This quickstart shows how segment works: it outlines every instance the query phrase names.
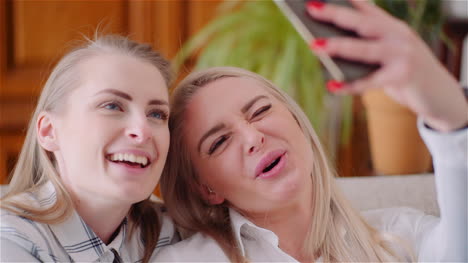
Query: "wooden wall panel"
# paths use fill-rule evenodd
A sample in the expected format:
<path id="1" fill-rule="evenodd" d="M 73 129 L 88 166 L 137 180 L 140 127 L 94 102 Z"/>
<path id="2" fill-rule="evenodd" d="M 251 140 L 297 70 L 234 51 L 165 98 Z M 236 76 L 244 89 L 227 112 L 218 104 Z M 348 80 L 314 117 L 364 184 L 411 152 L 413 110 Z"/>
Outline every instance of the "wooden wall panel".
<path id="1" fill-rule="evenodd" d="M 23 98 L 27 96 L 37 97 L 41 89 L 41 85 L 47 77 L 51 67 L 73 44 L 72 40 L 83 40 L 83 35 L 91 36 L 99 25 L 106 32 L 127 33 L 127 1 L 119 1 L 5 1 L 0 4 L 6 11 L 5 34 L 9 38 L 6 42 L 7 66 L 4 76 L 5 84 L 0 91 L 0 98 Z"/>
<path id="2" fill-rule="evenodd" d="M 5 75 L 7 59 L 6 46 L 6 25 L 7 21 L 6 16 L 6 7 L 5 3 L 0 3 L 0 93 L 1 93 L 5 86 Z M 2 117 L 0 114 L 0 118 Z"/>
<path id="3" fill-rule="evenodd" d="M 11 99 L 7 100 L 2 98 L 0 105 L 0 110 L 1 114 L 0 123 L 1 132 L 13 133 L 25 130 L 25 126 L 32 116 L 36 102 L 37 101 L 32 100 L 22 99 Z"/>
<path id="4" fill-rule="evenodd" d="M 152 29 L 153 27 L 152 42 L 157 50 L 161 50 L 168 59 L 172 59 L 176 54 L 182 44 L 187 39 L 186 25 L 189 24 L 185 17 L 187 5 L 184 1 L 166 1 L 157 1 L 152 8 L 153 20 Z"/>
<path id="5" fill-rule="evenodd" d="M 219 5 L 222 1 L 218 0 L 196 0 L 192 1 L 188 1 L 189 8 L 188 6 L 187 11 L 188 9 L 187 17 L 190 22 L 187 26 L 188 36 L 191 36 L 199 30 L 205 25 L 213 18 L 217 15 L 217 9 Z"/>
<path id="6" fill-rule="evenodd" d="M 24 135 L 20 134 L 3 134 L 0 138 L 0 184 L 4 184 L 8 183 L 8 177 L 16 162 L 24 140 Z"/>
<path id="7" fill-rule="evenodd" d="M 5 76 L 7 59 L 6 46 L 6 7 L 5 3 L 0 2 L 0 94 L 5 88 Z M 4 137 L 0 131 L 0 184 L 6 183 L 6 179 L 8 172 L 7 164 L 8 156 L 6 149 L 5 143 L 3 141 Z M 0 122 L 5 118 L 5 115 L 0 108 Z M 0 105 L 4 105 L 3 104 L 0 100 Z"/>
<path id="8" fill-rule="evenodd" d="M 13 15 L 11 26 L 14 26 L 13 36 L 14 40 L 14 64 L 18 66 L 37 65 L 56 57 L 68 46 L 71 40 L 78 39 L 82 39 L 81 33 L 92 33 L 97 25 L 101 24 L 111 32 L 126 32 L 126 1 L 119 1 L 14 1 L 11 8 Z"/>
<path id="9" fill-rule="evenodd" d="M 19 99 L 29 97 L 36 98 L 39 94 L 41 89 L 41 85 L 45 80 L 49 72 L 49 67 L 33 67 L 13 68 L 9 67 L 11 68 L 6 68 L 4 76 L 4 81 L 5 85 L 0 90 L 0 101 L 6 99 L 8 100 L 13 99 Z"/>
<path id="10" fill-rule="evenodd" d="M 167 58 L 172 59 L 184 42 L 205 25 L 216 15 L 216 9 L 222 0 L 199 0 L 177 1 L 158 0 L 156 1 L 140 1 L 130 2 L 129 9 L 129 30 L 133 39 L 143 42 L 152 43 L 154 48 L 164 54 Z"/>
<path id="11" fill-rule="evenodd" d="M 159 1 L 140 1 L 130 2 L 129 7 L 129 29 L 132 38 L 138 41 L 152 44 L 153 48 L 161 52 L 166 58 L 171 59 L 176 53 L 180 47 L 181 43 L 186 39 L 186 29 L 185 9 L 187 5 L 185 1 L 171 1 L 161 0 Z"/>

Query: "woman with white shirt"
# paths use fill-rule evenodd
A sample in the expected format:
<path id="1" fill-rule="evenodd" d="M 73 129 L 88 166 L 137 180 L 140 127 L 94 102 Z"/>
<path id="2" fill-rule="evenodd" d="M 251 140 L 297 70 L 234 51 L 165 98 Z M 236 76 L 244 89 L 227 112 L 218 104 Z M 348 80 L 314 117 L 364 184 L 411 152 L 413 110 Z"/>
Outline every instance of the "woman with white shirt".
<path id="1" fill-rule="evenodd" d="M 8 194 L 1 199 L 0 235 L 0 262 L 148 262 L 150 256 L 162 246 L 170 244 L 174 236 L 173 222 L 162 212 L 162 206 L 148 199 L 159 180 L 167 155 L 169 144 L 168 118 L 169 114 L 168 89 L 170 78 L 169 63 L 148 45 L 140 44 L 119 36 L 97 36 L 92 40 L 66 54 L 54 68 L 43 89 L 29 127 L 26 138 L 13 174 Z"/>
<path id="2" fill-rule="evenodd" d="M 411 209 L 393 209 L 374 211 L 361 215 L 353 209 L 341 194 L 334 182 L 334 174 L 316 135 L 305 115 L 293 100 L 270 82 L 251 72 L 234 68 L 214 68 L 193 73 L 186 77 L 173 92 L 171 99 L 171 144 L 166 167 L 161 179 L 162 193 L 170 214 L 183 231 L 185 240 L 162 250 L 153 260 L 168 261 L 296 262 L 333 261 L 364 262 L 403 261 L 467 261 L 467 140 L 468 106 L 461 88 L 456 81 L 439 63 L 420 39 L 407 27 L 378 8 L 363 1 L 352 1 L 357 10 L 328 5 L 309 5 L 312 17 L 344 26 L 361 34 L 365 39 L 338 38 L 323 40 L 311 46 L 318 52 L 382 65 L 376 73 L 352 83 L 331 83 L 330 90 L 336 93 L 359 93 L 370 88 L 382 88 L 399 103 L 407 106 L 419 115 L 418 127 L 433 156 L 436 181 L 441 218 L 436 218 Z"/>

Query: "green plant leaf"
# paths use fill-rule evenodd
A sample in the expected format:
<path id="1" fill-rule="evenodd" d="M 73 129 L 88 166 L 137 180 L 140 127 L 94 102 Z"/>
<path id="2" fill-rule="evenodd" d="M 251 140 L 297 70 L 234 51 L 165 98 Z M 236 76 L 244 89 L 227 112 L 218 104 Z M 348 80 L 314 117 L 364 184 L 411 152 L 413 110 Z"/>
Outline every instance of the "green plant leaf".
<path id="1" fill-rule="evenodd" d="M 236 34 L 227 32 L 223 32 L 223 34 L 218 34 L 216 38 L 211 41 L 205 48 L 203 53 L 200 54 L 196 67 L 197 69 L 206 68 L 214 66 L 227 66 L 225 62 L 226 62 L 229 55 L 230 51 L 235 43 L 237 36 Z"/>
<path id="2" fill-rule="evenodd" d="M 212 36 L 216 33 L 230 30 L 235 24 L 245 20 L 245 18 L 242 13 L 233 13 L 225 16 L 219 17 L 202 29 L 194 36 L 184 44 L 177 54 L 173 61 L 173 65 L 176 73 L 180 70 L 180 66 L 195 52 L 206 44 Z"/>
<path id="3" fill-rule="evenodd" d="M 285 46 L 280 50 L 280 54 L 277 60 L 274 68 L 272 74 L 272 81 L 287 92 L 290 93 L 289 89 L 293 83 L 294 73 L 296 70 L 296 60 L 298 59 L 297 54 L 297 39 L 293 37 L 288 37 L 285 41 Z"/>

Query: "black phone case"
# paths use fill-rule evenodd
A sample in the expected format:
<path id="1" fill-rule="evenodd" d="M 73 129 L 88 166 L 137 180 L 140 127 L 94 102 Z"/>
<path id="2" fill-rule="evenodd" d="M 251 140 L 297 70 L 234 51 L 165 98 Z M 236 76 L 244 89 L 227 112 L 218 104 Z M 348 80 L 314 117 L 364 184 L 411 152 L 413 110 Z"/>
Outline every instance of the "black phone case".
<path id="1" fill-rule="evenodd" d="M 275 0 L 275 2 L 279 8 L 292 24 L 305 41 L 309 44 L 314 38 L 328 38 L 336 36 L 342 36 L 359 37 L 354 32 L 341 29 L 331 24 L 318 21 L 311 18 L 306 9 L 307 0 Z M 332 58 L 326 55 L 317 55 L 326 70 L 326 78 L 341 81 L 350 81 L 361 78 L 367 75 L 378 68 L 378 65 L 373 65 L 347 60 L 340 58 Z M 322 0 L 322 2 L 346 6 L 352 8 L 351 4 L 346 0 Z"/>

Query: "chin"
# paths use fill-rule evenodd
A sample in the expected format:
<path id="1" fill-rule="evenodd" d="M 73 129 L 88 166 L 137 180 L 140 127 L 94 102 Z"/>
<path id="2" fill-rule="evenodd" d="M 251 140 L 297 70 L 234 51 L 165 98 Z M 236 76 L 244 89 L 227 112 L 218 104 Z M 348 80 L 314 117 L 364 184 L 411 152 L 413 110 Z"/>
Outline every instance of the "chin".
<path id="1" fill-rule="evenodd" d="M 273 190 L 275 191 L 275 195 L 281 200 L 294 200 L 298 198 L 300 198 L 302 192 L 309 188 L 311 183 L 310 180 L 305 180 L 298 174 L 294 174 L 296 175 L 285 177 L 284 180 Z"/>
<path id="2" fill-rule="evenodd" d="M 147 186 L 143 186 L 139 186 L 125 187 L 120 189 L 120 194 L 118 194 L 116 198 L 120 199 L 123 201 L 127 202 L 132 203 L 132 204 L 137 203 L 146 199 L 152 194 L 153 190 L 154 189 L 147 189 L 146 190 Z"/>

